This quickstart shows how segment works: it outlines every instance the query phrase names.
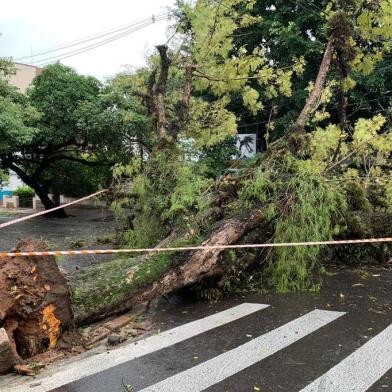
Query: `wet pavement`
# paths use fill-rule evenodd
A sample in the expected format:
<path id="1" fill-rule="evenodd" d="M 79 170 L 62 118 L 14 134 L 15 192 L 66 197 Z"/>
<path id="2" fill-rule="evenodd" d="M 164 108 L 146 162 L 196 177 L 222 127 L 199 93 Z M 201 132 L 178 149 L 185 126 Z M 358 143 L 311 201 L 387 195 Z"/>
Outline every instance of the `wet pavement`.
<path id="1" fill-rule="evenodd" d="M 86 360 L 73 363 L 67 374 L 67 366 L 58 365 L 36 380 L 38 385 L 33 388 L 25 384 L 26 390 L 20 384 L 17 390 L 68 392 L 124 392 L 127 384 L 129 391 L 166 391 L 253 392 L 287 392 L 300 391 L 334 367 L 343 372 L 343 377 L 334 376 L 328 383 L 320 383 L 315 389 L 309 388 L 305 392 L 392 391 L 392 330 L 388 329 L 392 322 L 392 271 L 379 269 L 355 270 L 336 270 L 326 278 L 320 293 L 257 294 L 233 296 L 214 303 L 201 302 L 176 304 L 160 303 L 151 316 L 155 324 L 157 335 L 152 337 L 154 342 L 142 341 L 133 346 L 129 344 L 92 358 L 86 374 L 82 372 Z M 220 312 L 238 306 L 255 306 L 250 304 L 269 304 L 266 308 L 257 310 L 231 321 L 222 319 L 216 328 L 206 329 L 200 332 L 197 328 L 205 328 L 208 319 L 201 319 L 212 315 L 220 318 Z M 180 332 L 170 331 L 178 326 L 190 337 L 162 347 L 161 341 Z M 377 339 L 372 340 L 378 333 L 381 337 L 372 352 L 370 347 Z M 256 342 L 256 351 L 249 355 L 251 343 Z M 240 368 L 242 363 L 248 363 L 241 370 L 230 373 L 232 369 Z M 323 316 L 331 319 L 319 324 Z M 62 381 L 56 384 L 60 371 Z M 308 320 L 299 325 L 298 320 Z M 157 344 L 156 349 L 150 349 L 153 344 Z M 346 358 L 352 360 L 348 367 Z M 139 352 L 139 356 L 132 353 Z"/>
<path id="2" fill-rule="evenodd" d="M 76 208 L 66 210 L 69 215 L 66 219 L 39 217 L 12 225 L 0 230 L 0 251 L 9 251 L 15 247 L 20 240 L 28 240 L 30 239 L 46 241 L 51 250 L 82 249 L 95 248 L 100 249 L 113 246 L 109 245 L 96 244 L 98 238 L 104 239 L 114 234 L 115 226 L 114 214 L 110 210 L 99 208 Z M 76 268 L 84 268 L 90 265 L 107 261 L 113 258 L 109 255 L 102 255 L 100 256 L 84 256 L 64 257 L 59 260 L 60 267 L 67 273 L 73 273 Z M 4 212 L 0 213 L 0 223 L 8 221 L 33 212 L 31 209 L 27 211 L 15 213 Z"/>

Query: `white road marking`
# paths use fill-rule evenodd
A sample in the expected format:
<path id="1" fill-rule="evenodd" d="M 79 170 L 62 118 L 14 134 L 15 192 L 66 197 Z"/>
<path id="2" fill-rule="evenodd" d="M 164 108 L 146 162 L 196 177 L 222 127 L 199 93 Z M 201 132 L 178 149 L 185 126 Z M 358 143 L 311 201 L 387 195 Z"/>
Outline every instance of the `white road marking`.
<path id="1" fill-rule="evenodd" d="M 45 392 L 113 367 L 126 362 L 165 348 L 193 337 L 266 308 L 270 305 L 260 304 L 244 303 L 235 307 L 226 310 L 155 335 L 118 349 L 111 351 L 108 355 L 106 352 L 86 359 L 81 361 L 77 361 L 64 368 L 60 371 L 50 376 L 41 379 L 37 378 L 33 384 L 40 382 L 35 388 L 28 385 L 16 385 L 7 389 L 2 389 L 3 392 L 21 392 L 25 391 L 34 392 Z"/>
<path id="2" fill-rule="evenodd" d="M 269 332 L 247 343 L 187 370 L 177 374 L 149 387 L 145 388 L 140 392 L 199 392 L 249 367 L 281 350 L 311 333 L 333 321 L 345 314 L 341 312 L 315 310 L 307 314 Z"/>
<path id="3" fill-rule="evenodd" d="M 392 367 L 392 324 L 388 327 L 326 373 L 303 389 L 299 392 L 365 392 Z"/>

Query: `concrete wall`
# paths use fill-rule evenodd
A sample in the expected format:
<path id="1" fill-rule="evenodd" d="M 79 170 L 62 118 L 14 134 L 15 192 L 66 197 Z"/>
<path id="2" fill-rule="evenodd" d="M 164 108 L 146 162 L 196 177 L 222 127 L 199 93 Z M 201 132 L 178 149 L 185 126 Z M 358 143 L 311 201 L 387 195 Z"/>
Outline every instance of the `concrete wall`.
<path id="1" fill-rule="evenodd" d="M 4 195 L 3 200 L 3 207 L 7 208 L 11 208 L 15 209 L 19 208 L 19 198 L 18 196 L 14 196 Z"/>
<path id="2" fill-rule="evenodd" d="M 69 208 L 99 208 L 103 207 L 103 208 L 107 207 L 105 201 L 90 199 L 88 199 L 74 205 Z M 38 210 L 43 210 L 44 208 L 38 196 L 33 197 L 33 209 Z M 74 201 L 78 199 L 78 198 L 63 196 L 65 195 L 60 195 L 60 205 L 63 205 Z M 53 195 L 49 194 L 49 198 L 53 199 Z"/>
<path id="3" fill-rule="evenodd" d="M 3 200 L 5 196 L 12 196 L 12 191 L 2 190 L 0 190 L 0 206 L 3 206 Z"/>

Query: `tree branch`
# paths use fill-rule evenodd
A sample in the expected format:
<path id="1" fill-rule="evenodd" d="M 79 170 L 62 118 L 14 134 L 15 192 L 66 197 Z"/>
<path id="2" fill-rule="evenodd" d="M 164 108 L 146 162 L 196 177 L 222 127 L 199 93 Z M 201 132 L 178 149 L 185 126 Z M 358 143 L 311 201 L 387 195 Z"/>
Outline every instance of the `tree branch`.
<path id="1" fill-rule="evenodd" d="M 160 72 L 158 80 L 154 90 L 154 97 L 155 107 L 157 122 L 157 129 L 160 139 L 167 139 L 168 137 L 166 126 L 167 123 L 165 107 L 165 97 L 167 85 L 168 77 L 169 70 L 171 62 L 168 56 L 168 47 L 164 45 L 158 45 L 157 48 L 161 59 Z"/>
<path id="2" fill-rule="evenodd" d="M 65 160 L 82 164 L 86 166 L 96 167 L 97 166 L 110 165 L 114 164 L 114 162 L 104 161 L 90 161 L 80 158 L 70 156 L 66 155 L 57 155 L 46 161 L 50 164 L 60 160 Z"/>
<path id="3" fill-rule="evenodd" d="M 315 82 L 314 87 L 309 96 L 301 112 L 291 130 L 293 132 L 302 131 L 309 116 L 318 98 L 321 94 L 326 81 L 327 76 L 331 63 L 334 45 L 333 44 L 333 36 L 330 36 L 328 42 L 320 68 Z"/>

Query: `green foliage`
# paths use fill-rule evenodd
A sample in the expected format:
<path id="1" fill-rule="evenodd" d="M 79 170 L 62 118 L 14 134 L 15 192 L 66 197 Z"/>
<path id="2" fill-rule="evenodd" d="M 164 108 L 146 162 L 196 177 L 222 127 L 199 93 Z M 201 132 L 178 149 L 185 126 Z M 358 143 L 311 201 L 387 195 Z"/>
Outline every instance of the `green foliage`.
<path id="1" fill-rule="evenodd" d="M 131 293 L 152 283 L 160 278 L 162 274 L 171 264 L 171 254 L 161 254 L 154 255 L 146 261 L 143 257 L 127 258 L 118 259 L 92 267 L 86 272 L 78 277 L 77 281 L 72 281 L 71 300 L 74 307 L 79 313 L 100 311 L 107 304 L 125 301 Z"/>
<path id="2" fill-rule="evenodd" d="M 392 181 L 388 181 L 386 185 L 385 190 L 387 202 L 389 206 L 390 209 L 392 205 Z"/>
<path id="3" fill-rule="evenodd" d="M 294 189 L 290 196 L 296 200 L 285 205 L 286 211 L 281 211 L 285 214 L 276 222 L 274 242 L 279 243 L 287 243 L 309 241 L 322 241 L 329 240 L 339 232 L 339 227 L 335 225 L 336 218 L 342 211 L 343 199 L 338 190 L 324 184 L 322 179 L 313 176 L 308 173 L 300 173 L 291 180 L 289 185 Z M 278 291 L 301 290 L 312 288 L 314 284 L 312 279 L 315 266 L 319 263 L 320 247 L 302 247 L 286 247 L 278 248 L 271 252 L 270 281 L 276 287 Z"/>
<path id="4" fill-rule="evenodd" d="M 259 166 L 252 177 L 246 180 L 240 196 L 246 207 L 256 204 L 265 204 L 266 218 L 274 223 L 274 243 L 286 243 L 328 240 L 339 232 L 339 216 L 346 208 L 344 198 L 340 190 L 330 183 L 326 183 L 320 174 L 311 170 L 305 161 L 298 160 L 286 153 L 285 156 L 275 158 L 272 165 L 271 159 L 268 164 Z M 270 251 L 267 256 L 269 281 L 278 291 L 301 290 L 312 288 L 314 284 L 312 279 L 320 252 L 320 247 L 278 247 Z"/>
<path id="5" fill-rule="evenodd" d="M 122 213 L 126 213 L 126 206 L 131 205 L 132 222 L 131 228 L 125 231 L 124 240 L 128 245 L 138 247 L 153 246 L 175 227 L 188 227 L 190 218 L 193 214 L 197 213 L 202 206 L 204 191 L 211 185 L 211 181 L 203 175 L 198 164 L 184 160 L 184 153 L 176 148 L 168 148 L 168 149 L 156 151 L 150 158 L 143 170 L 130 167 L 116 168 L 116 174 L 121 176 L 122 172 L 133 175 L 128 181 L 128 185 L 131 190 L 129 198 L 123 198 L 115 202 L 114 208 L 122 208 Z"/>
<path id="6" fill-rule="evenodd" d="M 78 121 L 79 121 L 78 109 L 82 102 L 91 101 L 97 97 L 101 86 L 98 80 L 92 77 L 88 77 L 77 74 L 73 69 L 60 64 L 56 64 L 46 67 L 42 73 L 34 80 L 32 88 L 29 90 L 28 95 L 32 104 L 42 115 L 40 122 L 40 133 L 39 138 L 52 143 L 57 143 L 74 138 L 78 139 L 84 136 L 79 127 Z"/>
<path id="7" fill-rule="evenodd" d="M 363 238 L 382 238 L 389 237 L 392 233 L 391 226 L 389 223 L 392 218 L 391 213 L 379 212 L 356 212 L 348 212 L 345 216 L 347 226 L 344 232 L 344 238 L 354 239 Z M 392 247 L 388 244 L 358 244 L 354 245 L 344 245 L 335 248 L 333 254 L 333 261 L 355 266 L 372 264 L 378 266 L 387 263 L 392 256 Z"/>
<path id="8" fill-rule="evenodd" d="M 358 211 L 371 212 L 371 206 L 367 196 L 363 185 L 358 182 L 353 181 L 349 181 L 345 186 L 346 197 L 348 204 L 350 210 L 354 211 Z"/>
<path id="9" fill-rule="evenodd" d="M 201 149 L 198 156 L 200 169 L 202 169 L 207 177 L 210 178 L 215 179 L 222 175 L 227 168 L 229 162 L 238 152 L 236 145 L 236 137 L 228 137 L 223 141 L 211 147 L 206 147 Z"/>
<path id="10" fill-rule="evenodd" d="M 231 112 L 226 109 L 227 100 L 223 99 L 213 102 L 197 99 L 191 101 L 191 107 L 188 121 L 186 127 L 179 135 L 189 140 L 192 140 L 194 149 L 212 148 L 216 145 L 224 142 L 227 138 L 235 136 L 237 131 L 236 118 Z"/>
<path id="11" fill-rule="evenodd" d="M 341 232 L 340 219 L 346 208 L 353 208 L 370 211 L 370 205 L 386 206 L 391 193 L 387 184 L 383 184 L 383 191 L 373 188 L 367 183 L 349 180 L 350 176 L 380 176 L 387 165 L 391 151 L 387 116 L 381 114 L 364 117 L 358 114 L 359 98 L 344 109 L 351 122 L 346 129 L 339 120 L 337 89 L 353 96 L 363 82 L 360 75 L 368 72 L 358 64 L 372 55 L 373 67 L 383 60 L 387 47 L 375 38 L 388 39 L 389 24 L 382 15 L 386 2 L 382 1 L 372 8 L 364 1 L 356 1 L 350 6 L 342 1 L 323 1 L 304 8 L 285 1 L 266 2 L 243 2 L 236 0 L 213 2 L 203 0 L 192 4 L 179 2 L 179 30 L 183 35 L 185 44 L 179 44 L 175 63 L 170 70 L 165 104 L 168 117 L 167 131 L 173 134 L 176 149 L 152 140 L 155 145 L 150 155 L 137 171 L 129 168 L 132 199 L 135 204 L 132 220 L 134 226 L 127 232 L 128 244 L 146 244 L 145 238 L 152 239 L 148 244 L 154 244 L 173 230 L 201 232 L 200 223 L 208 210 L 205 194 L 212 186 L 207 179 L 225 171 L 225 162 L 213 168 L 214 158 L 229 151 L 220 147 L 236 132 L 236 122 L 251 118 L 265 125 L 260 127 L 273 134 L 272 139 L 288 130 L 307 98 L 307 90 L 311 90 L 329 35 L 334 37 L 334 58 L 331 75 L 314 108 L 308 126 L 310 132 L 297 136 L 304 141 L 293 155 L 284 144 L 240 171 L 237 181 L 238 190 L 225 212 L 263 205 L 266 219 L 272 224 L 275 242 L 290 242 L 329 239 Z M 315 270 L 320 249 L 316 247 L 294 247 L 273 249 L 267 257 L 270 282 L 281 291 L 312 287 L 312 274 Z M 176 114 L 184 80 L 180 64 L 194 66 L 192 92 L 187 120 L 176 128 Z M 150 77 L 156 80 L 158 60 L 153 56 L 149 68 L 129 76 L 147 94 Z M 365 19 L 371 22 L 371 26 L 365 27 Z M 317 7 L 325 8 L 325 12 L 319 12 Z M 343 178 L 342 185 L 334 180 Z"/>
<path id="12" fill-rule="evenodd" d="M 178 173 L 176 181 L 176 185 L 170 197 L 170 208 L 163 213 L 163 217 L 172 219 L 180 216 L 189 214 L 192 210 L 197 210 L 201 202 L 199 199 L 207 188 L 213 183 L 197 173 L 198 166 L 192 165 L 182 167 Z"/>
<path id="13" fill-rule="evenodd" d="M 139 101 L 124 86 L 119 76 L 103 86 L 96 78 L 79 75 L 71 68 L 58 64 L 49 66 L 37 77 L 26 95 L 21 94 L 5 80 L 0 80 L 0 166 L 7 170 L 14 170 L 40 197 L 50 192 L 79 196 L 111 184 L 111 174 L 110 167 L 116 163 L 126 163 L 141 151 L 143 153 L 143 144 L 149 145 L 148 135 L 145 130 L 151 123 Z M 47 197 L 44 203 L 47 208 L 50 201 Z"/>
<path id="14" fill-rule="evenodd" d="M 39 113 L 17 89 L 11 86 L 5 80 L 0 80 L 0 154 L 9 154 L 21 148 L 21 146 L 31 144 L 38 133 L 38 129 L 34 126 L 37 120 L 41 117 Z"/>
<path id="15" fill-rule="evenodd" d="M 20 186 L 12 193 L 16 196 L 20 196 L 18 197 L 26 198 L 33 197 L 35 194 L 34 190 L 31 188 L 27 186 Z"/>
<path id="16" fill-rule="evenodd" d="M 9 178 L 9 176 L 6 171 L 0 169 L 0 187 L 5 184 L 6 184 Z"/>
<path id="17" fill-rule="evenodd" d="M 6 78 L 15 73 L 15 68 L 11 60 L 10 60 L 6 58 L 0 58 L 0 75 Z"/>
<path id="18" fill-rule="evenodd" d="M 104 165 L 88 166 L 75 162 L 59 161 L 49 167 L 42 175 L 40 182 L 44 188 L 49 189 L 55 194 L 61 194 L 72 197 L 80 197 L 93 193 L 98 189 L 105 189 L 110 187 L 112 179 L 112 171 L 110 165 Z"/>

